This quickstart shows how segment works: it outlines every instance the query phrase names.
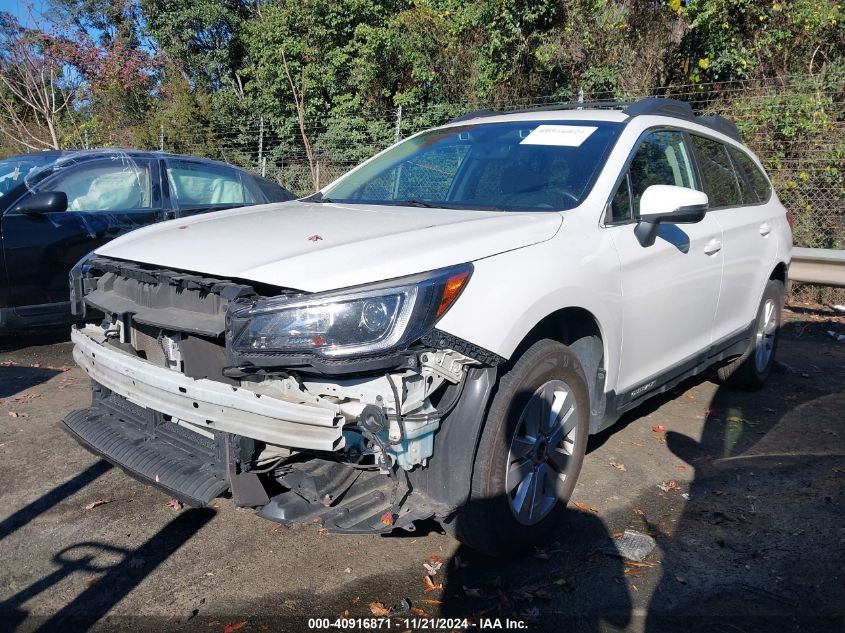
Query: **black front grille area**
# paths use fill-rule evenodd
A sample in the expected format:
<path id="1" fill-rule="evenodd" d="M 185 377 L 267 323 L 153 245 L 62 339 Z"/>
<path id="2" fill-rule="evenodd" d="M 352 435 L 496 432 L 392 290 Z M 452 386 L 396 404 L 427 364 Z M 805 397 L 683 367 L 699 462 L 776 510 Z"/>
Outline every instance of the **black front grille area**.
<path id="1" fill-rule="evenodd" d="M 136 263 L 94 257 L 87 262 L 86 278 L 82 280 L 82 291 L 87 305 L 105 313 L 123 319 L 131 318 L 133 322 L 149 326 L 219 338 L 225 331 L 225 315 L 231 301 L 255 298 L 259 296 L 254 286 L 166 269 L 158 269 Z"/>

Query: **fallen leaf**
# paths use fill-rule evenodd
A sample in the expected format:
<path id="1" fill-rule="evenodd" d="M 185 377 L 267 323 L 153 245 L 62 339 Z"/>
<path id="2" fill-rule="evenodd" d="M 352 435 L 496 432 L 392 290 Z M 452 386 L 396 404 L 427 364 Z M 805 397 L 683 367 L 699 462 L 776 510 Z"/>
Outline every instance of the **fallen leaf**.
<path id="1" fill-rule="evenodd" d="M 84 584 L 88 588 L 89 588 L 101 578 L 98 576 L 94 576 L 86 580 Z"/>
<path id="2" fill-rule="evenodd" d="M 432 564 L 426 563 L 422 563 L 427 572 L 428 576 L 435 576 L 441 567 L 442 563 L 436 563 Z"/>
<path id="3" fill-rule="evenodd" d="M 412 606 L 410 610 L 414 614 L 420 617 L 429 617 L 429 613 L 422 609 L 418 607 L 414 607 Z"/>
<path id="4" fill-rule="evenodd" d="M 539 547 L 535 547 L 534 557 L 540 559 L 544 560 L 548 560 L 550 557 L 549 553 L 546 550 Z"/>
<path id="5" fill-rule="evenodd" d="M 522 613 L 523 617 L 527 619 L 534 620 L 538 619 L 540 615 L 540 611 L 538 607 L 530 607 L 532 608 L 525 609 Z"/>
<path id="6" fill-rule="evenodd" d="M 40 363 L 35 363 L 30 366 L 34 368 L 39 368 L 41 367 Z"/>
<path id="7" fill-rule="evenodd" d="M 28 417 L 28 413 L 20 413 L 13 411 L 9 411 L 7 416 L 14 418 L 23 418 Z"/>
<path id="8" fill-rule="evenodd" d="M 631 509 L 633 513 L 639 516 L 645 516 L 645 512 L 640 508 L 639 507 L 635 507 Z"/>
<path id="9" fill-rule="evenodd" d="M 106 500 L 107 499 L 98 499 L 87 504 L 83 507 L 87 512 L 99 506 L 111 503 L 114 500 L 110 499 Z"/>
<path id="10" fill-rule="evenodd" d="M 388 526 L 392 526 L 394 523 L 394 517 L 392 512 L 388 510 L 381 515 L 380 521 L 383 525 Z"/>
<path id="11" fill-rule="evenodd" d="M 653 427 L 652 426 L 652 431 L 656 433 L 661 433 L 666 432 L 666 427 L 661 424 Z"/>
<path id="12" fill-rule="evenodd" d="M 527 585 L 516 589 L 513 592 L 513 596 L 518 600 L 525 600 L 530 601 L 534 599 L 537 588 L 531 585 Z"/>
<path id="13" fill-rule="evenodd" d="M 481 598 L 483 594 L 481 588 L 471 588 L 463 585 L 464 594 L 468 597 L 475 598 Z"/>
<path id="14" fill-rule="evenodd" d="M 444 561 L 442 557 L 435 555 L 433 555 L 429 557 L 429 561 L 433 564 L 437 564 L 442 565 Z"/>
<path id="15" fill-rule="evenodd" d="M 185 506 L 182 502 L 175 498 L 171 498 L 164 506 L 177 511 L 182 509 Z"/>
<path id="16" fill-rule="evenodd" d="M 580 511 L 594 513 L 598 513 L 597 509 L 577 500 L 573 505 Z"/>
<path id="17" fill-rule="evenodd" d="M 243 621 L 227 624 L 223 627 L 223 633 L 232 633 L 242 628 L 248 624 L 248 621 L 245 620 Z"/>
<path id="18" fill-rule="evenodd" d="M 686 470 L 686 466 L 682 464 L 677 464 L 675 467 L 677 471 L 682 472 Z"/>
<path id="19" fill-rule="evenodd" d="M 610 462 L 610 465 L 615 468 L 621 471 L 625 472 L 627 469 L 624 464 L 615 462 Z"/>
<path id="20" fill-rule="evenodd" d="M 656 562 L 642 561 L 637 561 L 625 560 L 624 565 L 637 568 L 654 568 L 657 564 Z"/>
<path id="21" fill-rule="evenodd" d="M 837 467 L 839 466 L 831 468 L 833 469 L 831 470 L 836 473 L 845 473 L 845 467 Z"/>
<path id="22" fill-rule="evenodd" d="M 437 590 L 442 590 L 443 588 L 442 583 L 435 583 L 432 581 L 430 576 L 426 575 L 423 579 L 424 588 L 424 592 L 427 593 Z"/>
<path id="23" fill-rule="evenodd" d="M 676 490 L 680 490 L 680 486 L 678 484 L 675 480 L 672 480 L 668 482 L 663 482 L 657 486 L 657 487 L 665 492 Z"/>
<path id="24" fill-rule="evenodd" d="M 553 582 L 561 587 L 566 591 L 571 593 L 576 588 L 575 581 L 573 576 L 559 578 Z"/>
<path id="25" fill-rule="evenodd" d="M 420 602 L 427 605 L 433 606 L 441 604 L 441 600 L 431 599 L 422 599 Z"/>
<path id="26" fill-rule="evenodd" d="M 614 539 L 621 537 L 624 533 L 624 531 L 617 531 L 610 534 L 611 538 Z"/>
<path id="27" fill-rule="evenodd" d="M 374 616 L 381 617 L 385 617 L 390 614 L 390 610 L 384 603 L 380 602 L 373 602 L 369 604 L 369 608 L 371 612 Z"/>

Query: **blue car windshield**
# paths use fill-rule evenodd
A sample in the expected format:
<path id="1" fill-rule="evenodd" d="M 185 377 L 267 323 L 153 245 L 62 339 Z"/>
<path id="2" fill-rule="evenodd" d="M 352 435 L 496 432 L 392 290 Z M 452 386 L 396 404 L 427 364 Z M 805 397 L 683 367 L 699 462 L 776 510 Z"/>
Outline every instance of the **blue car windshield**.
<path id="1" fill-rule="evenodd" d="M 622 127 L 620 123 L 592 121 L 559 121 L 519 121 L 456 126 L 433 130 L 413 137 L 393 147 L 314 196 L 315 201 L 511 211 L 535 211 L 564 210 L 576 207 L 587 197 Z"/>
<path id="2" fill-rule="evenodd" d="M 47 153 L 42 155 L 34 154 L 12 157 L 6 159 L 0 160 L 0 197 L 1 197 L 23 182 L 32 172 L 56 161 L 58 155 L 51 153 Z"/>

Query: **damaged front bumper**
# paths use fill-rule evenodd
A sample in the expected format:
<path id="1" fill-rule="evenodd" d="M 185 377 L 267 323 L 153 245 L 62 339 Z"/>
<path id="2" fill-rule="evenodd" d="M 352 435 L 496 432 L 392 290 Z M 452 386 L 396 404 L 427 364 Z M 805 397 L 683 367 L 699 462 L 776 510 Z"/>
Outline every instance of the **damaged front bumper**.
<path id="1" fill-rule="evenodd" d="M 73 328 L 74 359 L 94 381 L 131 402 L 203 428 L 245 436 L 271 444 L 302 449 L 333 451 L 343 447 L 342 417 L 338 406 L 320 399 L 312 403 L 301 400 L 279 398 L 209 379 L 194 379 L 172 370 L 160 367 L 105 343 L 99 328 Z"/>
<path id="2" fill-rule="evenodd" d="M 413 521 L 430 517 L 447 520 L 468 498 L 475 449 L 501 358 L 434 328 L 396 356 L 351 361 L 306 361 L 298 356 L 269 354 L 251 362 L 230 352 L 232 306 L 245 297 L 274 296 L 294 291 L 276 288 L 255 288 L 239 283 L 114 260 L 88 258 L 70 276 L 78 316 L 85 316 L 85 304 L 95 310 L 87 325 L 73 328 L 74 358 L 93 380 L 92 405 L 64 418 L 65 429 L 87 449 L 191 505 L 203 506 L 215 497 L 230 494 L 235 505 L 255 508 L 262 517 L 285 523 L 319 520 L 330 530 L 345 532 L 386 532 L 396 528 L 413 529 Z"/>

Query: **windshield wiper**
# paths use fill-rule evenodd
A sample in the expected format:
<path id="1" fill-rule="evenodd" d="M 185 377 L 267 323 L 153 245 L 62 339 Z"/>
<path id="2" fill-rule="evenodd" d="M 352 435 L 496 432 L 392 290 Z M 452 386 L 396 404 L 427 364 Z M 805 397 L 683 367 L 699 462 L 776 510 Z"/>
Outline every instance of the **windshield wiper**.
<path id="1" fill-rule="evenodd" d="M 435 205 L 430 204 L 426 202 L 414 199 L 406 199 L 399 201 L 391 201 L 389 204 L 392 206 L 402 206 L 417 207 L 434 208 Z"/>
<path id="2" fill-rule="evenodd" d="M 306 202 L 327 203 L 332 203 L 336 201 L 332 199 L 324 196 L 323 197 L 323 193 L 318 192 L 302 199 L 302 200 Z"/>

